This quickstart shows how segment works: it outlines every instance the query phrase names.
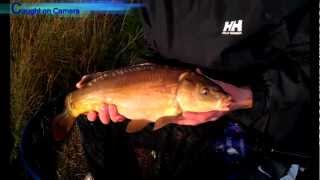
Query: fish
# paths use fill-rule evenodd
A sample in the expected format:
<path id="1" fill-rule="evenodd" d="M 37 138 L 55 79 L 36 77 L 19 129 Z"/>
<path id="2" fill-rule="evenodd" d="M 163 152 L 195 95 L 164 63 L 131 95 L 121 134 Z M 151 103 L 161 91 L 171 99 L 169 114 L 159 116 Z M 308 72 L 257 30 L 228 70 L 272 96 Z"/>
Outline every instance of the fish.
<path id="1" fill-rule="evenodd" d="M 112 104 L 116 105 L 118 112 L 125 117 L 130 120 L 126 128 L 126 133 L 134 133 L 143 129 L 150 123 L 154 123 L 153 130 L 157 130 L 171 123 L 184 112 L 228 111 L 232 100 L 231 96 L 225 92 L 222 88 L 207 77 L 200 73 L 191 69 L 164 65 L 150 64 L 141 64 L 108 71 L 96 74 L 93 79 L 85 83 L 83 88 L 78 89 L 67 94 L 65 100 L 65 108 L 62 113 L 53 118 L 52 125 L 53 138 L 57 141 L 63 140 L 73 126 L 78 116 L 93 111 L 98 112 L 101 107 L 105 104 Z"/>

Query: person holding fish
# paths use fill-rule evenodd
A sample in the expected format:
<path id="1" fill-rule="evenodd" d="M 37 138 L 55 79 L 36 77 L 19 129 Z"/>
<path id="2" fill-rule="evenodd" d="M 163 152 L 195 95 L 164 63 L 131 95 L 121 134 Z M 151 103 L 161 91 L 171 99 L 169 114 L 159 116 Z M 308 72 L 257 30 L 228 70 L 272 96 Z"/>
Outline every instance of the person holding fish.
<path id="1" fill-rule="evenodd" d="M 245 129 L 248 136 L 261 136 L 268 140 L 264 141 L 259 139 L 260 143 L 265 145 L 264 153 L 279 152 L 289 158 L 302 158 L 311 151 L 311 144 L 307 138 L 311 136 L 310 127 L 311 114 L 310 101 L 310 90 L 311 86 L 310 75 L 309 47 L 310 37 L 308 30 L 308 2 L 284 0 L 280 1 L 218 1 L 206 0 L 196 1 L 186 0 L 182 3 L 178 1 L 154 0 L 145 0 L 142 12 L 145 38 L 149 46 L 157 54 L 148 61 L 152 64 L 138 65 L 113 72 L 105 72 L 83 76 L 75 86 L 80 89 L 68 97 L 66 103 L 70 109 L 62 116 L 71 119 L 85 112 L 88 122 L 80 121 L 83 127 L 99 119 L 103 125 L 121 124 L 129 120 L 126 129 L 142 147 L 146 146 L 158 155 L 155 159 L 160 159 L 160 172 L 167 172 L 162 177 L 171 178 L 175 177 L 207 175 L 223 179 L 230 176 L 229 168 L 220 157 L 215 156 L 216 149 L 209 152 L 201 150 L 209 147 L 210 142 L 221 135 L 228 121 L 235 122 Z M 261 179 L 285 177 L 292 162 L 272 161 L 274 166 L 283 167 L 281 173 L 269 169 L 262 164 L 242 162 L 235 174 L 241 179 L 252 177 Z M 71 120 L 56 123 L 56 139 L 62 139 L 73 124 Z M 118 94 L 113 90 L 96 96 L 107 99 L 101 102 L 93 98 L 93 89 L 107 87 L 116 89 Z M 86 139 L 86 133 L 99 133 L 94 131 L 83 132 L 84 140 L 99 143 L 97 139 Z M 229 153 L 237 154 L 236 148 Z M 181 69 L 171 69 L 171 67 L 180 67 Z M 186 153 L 178 156 L 177 152 Z M 154 123 L 153 127 L 148 128 L 151 123 Z M 89 145 L 87 151 L 92 152 Z M 201 163 L 209 163 L 210 167 Z M 117 168 L 111 167 L 117 173 Z M 92 104 L 87 103 L 91 100 Z"/>

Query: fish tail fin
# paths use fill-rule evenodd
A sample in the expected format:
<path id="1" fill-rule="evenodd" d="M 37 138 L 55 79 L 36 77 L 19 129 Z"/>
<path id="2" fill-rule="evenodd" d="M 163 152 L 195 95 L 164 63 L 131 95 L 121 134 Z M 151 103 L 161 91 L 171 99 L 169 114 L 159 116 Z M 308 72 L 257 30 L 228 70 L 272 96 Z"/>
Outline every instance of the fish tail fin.
<path id="1" fill-rule="evenodd" d="M 52 129 L 53 137 L 55 141 L 59 141 L 63 140 L 68 133 L 72 127 L 76 118 L 69 114 L 67 110 L 64 111 L 64 112 L 56 116 L 52 121 Z"/>

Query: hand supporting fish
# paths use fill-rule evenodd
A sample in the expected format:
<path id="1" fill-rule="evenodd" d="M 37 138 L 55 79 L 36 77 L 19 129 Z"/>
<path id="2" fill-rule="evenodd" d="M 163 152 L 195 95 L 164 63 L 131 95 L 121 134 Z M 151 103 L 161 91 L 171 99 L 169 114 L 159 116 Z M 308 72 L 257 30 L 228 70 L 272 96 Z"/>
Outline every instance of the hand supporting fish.
<path id="1" fill-rule="evenodd" d="M 227 93 L 231 96 L 232 100 L 230 105 L 229 106 L 229 111 L 220 111 L 198 112 L 185 112 L 183 113 L 181 118 L 177 119 L 176 124 L 183 125 L 190 125 L 194 126 L 211 121 L 214 121 L 225 115 L 226 113 L 240 109 L 249 109 L 253 107 L 253 96 L 250 87 L 238 87 L 234 85 L 224 82 L 216 80 L 212 80 L 217 84 Z"/>
<path id="2" fill-rule="evenodd" d="M 211 79 L 213 81 L 217 84 L 226 92 L 232 97 L 232 102 L 229 107 L 231 111 L 239 109 L 247 109 L 252 108 L 253 104 L 252 99 L 252 90 L 248 87 L 238 87 L 228 83 L 217 80 Z M 210 111 L 208 112 L 183 112 L 182 115 L 177 118 L 173 123 L 181 125 L 189 125 L 194 126 L 211 121 L 217 120 L 224 115 L 230 111 Z M 118 113 L 115 105 L 109 104 L 104 104 L 98 112 L 92 111 L 87 114 L 87 119 L 92 122 L 96 120 L 98 116 L 100 120 L 103 124 L 109 124 L 110 121 L 117 122 L 123 122 L 125 119 L 125 117 Z M 98 74 L 90 74 L 82 77 L 80 81 L 76 85 L 77 88 L 83 88 L 86 83 L 94 78 Z M 203 73 L 198 69 L 196 70 L 201 73 Z"/>
<path id="3" fill-rule="evenodd" d="M 245 107 L 240 102 L 242 98 L 231 92 L 249 92 L 249 89 L 239 88 L 232 85 L 220 82 L 214 82 L 201 74 L 187 69 L 182 69 L 165 66 L 151 65 L 149 64 L 100 73 L 83 77 L 81 81 L 76 86 L 81 88 L 69 94 L 66 98 L 66 110 L 53 120 L 53 135 L 55 140 L 62 140 L 73 125 L 76 117 L 82 114 L 87 114 L 90 120 L 94 120 L 97 116 L 97 111 L 102 123 L 108 124 L 110 120 L 117 122 L 124 120 L 124 116 L 131 120 L 127 127 L 127 133 L 136 132 L 143 129 L 148 123 L 154 123 L 154 131 L 168 124 L 172 123 L 188 125 L 195 125 L 209 121 L 216 120 L 230 110 L 230 107 L 236 109 Z M 236 98 L 231 102 L 231 96 Z M 222 89 L 226 86 L 226 90 Z M 245 104 L 248 107 L 252 106 Z"/>
<path id="4" fill-rule="evenodd" d="M 118 112 L 115 105 L 111 104 L 103 104 L 99 111 L 98 112 L 92 111 L 87 113 L 87 119 L 92 122 L 95 121 L 99 116 L 99 118 L 102 123 L 103 124 L 107 125 L 110 121 L 117 122 L 123 122 L 126 118 L 118 113 Z M 84 75 L 81 79 L 76 85 L 76 88 L 80 89 L 85 87 L 86 84 L 97 77 L 103 73 L 101 72 L 96 73 L 87 75 Z"/>

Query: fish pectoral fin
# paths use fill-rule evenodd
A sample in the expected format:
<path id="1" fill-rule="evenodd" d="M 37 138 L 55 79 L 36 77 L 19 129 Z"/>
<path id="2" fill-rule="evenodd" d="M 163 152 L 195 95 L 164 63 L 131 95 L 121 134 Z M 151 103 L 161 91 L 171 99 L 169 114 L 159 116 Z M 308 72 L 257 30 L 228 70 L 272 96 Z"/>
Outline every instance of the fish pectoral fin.
<path id="1" fill-rule="evenodd" d="M 163 117 L 157 120 L 154 125 L 153 130 L 154 131 L 159 129 L 167 125 L 172 123 L 177 117 L 178 116 L 165 116 L 167 117 Z"/>
<path id="2" fill-rule="evenodd" d="M 151 121 L 145 120 L 131 120 L 128 124 L 126 130 L 127 133 L 134 133 L 140 131 L 147 126 L 150 122 Z"/>

